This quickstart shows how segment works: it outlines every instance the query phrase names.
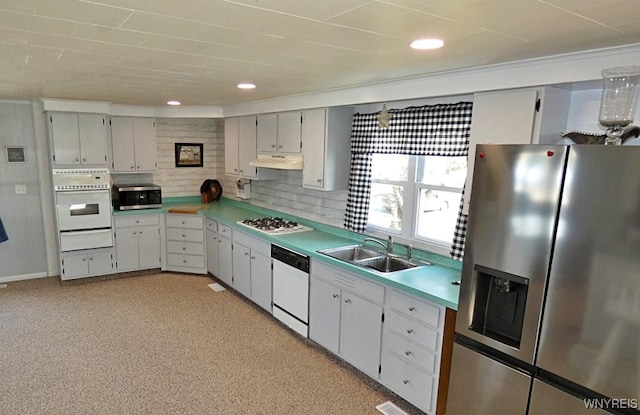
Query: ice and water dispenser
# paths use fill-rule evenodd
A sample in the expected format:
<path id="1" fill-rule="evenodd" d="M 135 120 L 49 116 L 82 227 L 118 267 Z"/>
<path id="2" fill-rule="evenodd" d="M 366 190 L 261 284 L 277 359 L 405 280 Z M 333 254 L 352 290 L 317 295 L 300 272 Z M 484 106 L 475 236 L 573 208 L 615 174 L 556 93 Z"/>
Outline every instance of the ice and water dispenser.
<path id="1" fill-rule="evenodd" d="M 473 298 L 473 311 L 471 323 L 469 329 L 511 347 L 519 348 L 522 336 L 526 302 L 529 285 L 529 280 L 515 275 L 485 267 L 476 264 L 474 267 L 475 291 Z"/>

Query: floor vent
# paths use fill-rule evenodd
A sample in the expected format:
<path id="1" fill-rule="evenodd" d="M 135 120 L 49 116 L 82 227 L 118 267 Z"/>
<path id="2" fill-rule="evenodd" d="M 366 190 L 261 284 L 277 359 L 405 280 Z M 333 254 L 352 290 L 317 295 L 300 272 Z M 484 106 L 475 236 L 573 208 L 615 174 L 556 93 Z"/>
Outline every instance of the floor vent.
<path id="1" fill-rule="evenodd" d="M 386 415 L 408 415 L 407 413 L 391 402 L 389 401 L 388 401 L 384 403 L 377 406 L 376 407 L 377 410 Z"/>

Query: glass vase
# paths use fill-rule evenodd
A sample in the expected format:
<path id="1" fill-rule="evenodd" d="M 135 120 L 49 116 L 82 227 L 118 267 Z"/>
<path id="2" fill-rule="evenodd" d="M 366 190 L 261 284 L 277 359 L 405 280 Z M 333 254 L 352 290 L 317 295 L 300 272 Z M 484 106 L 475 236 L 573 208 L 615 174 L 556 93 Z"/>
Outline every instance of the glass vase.
<path id="1" fill-rule="evenodd" d="M 620 67 L 605 69 L 601 72 L 604 79 L 604 86 L 599 117 L 600 124 L 607 129 L 605 141 L 605 145 L 620 145 L 622 142 L 621 137 L 624 132 L 624 128 L 630 125 L 633 121 L 635 107 L 637 86 L 640 80 L 640 66 Z"/>

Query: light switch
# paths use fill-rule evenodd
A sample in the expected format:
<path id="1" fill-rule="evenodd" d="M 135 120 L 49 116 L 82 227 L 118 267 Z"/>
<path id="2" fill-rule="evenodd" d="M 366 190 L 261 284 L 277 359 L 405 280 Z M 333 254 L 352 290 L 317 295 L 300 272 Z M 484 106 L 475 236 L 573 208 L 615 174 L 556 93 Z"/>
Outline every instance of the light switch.
<path id="1" fill-rule="evenodd" d="M 26 185 L 15 185 L 15 193 L 18 194 L 26 194 L 27 192 Z"/>

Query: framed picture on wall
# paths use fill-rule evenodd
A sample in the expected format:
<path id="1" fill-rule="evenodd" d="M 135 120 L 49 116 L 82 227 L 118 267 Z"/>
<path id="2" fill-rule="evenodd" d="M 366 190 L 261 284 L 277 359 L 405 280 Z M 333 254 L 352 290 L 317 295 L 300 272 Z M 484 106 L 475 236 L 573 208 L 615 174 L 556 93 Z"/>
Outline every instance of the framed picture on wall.
<path id="1" fill-rule="evenodd" d="M 175 163 L 176 167 L 203 167 L 203 144 L 181 143 L 175 143 Z"/>
<path id="2" fill-rule="evenodd" d="M 6 157 L 8 163 L 26 163 L 25 146 L 6 146 Z"/>

